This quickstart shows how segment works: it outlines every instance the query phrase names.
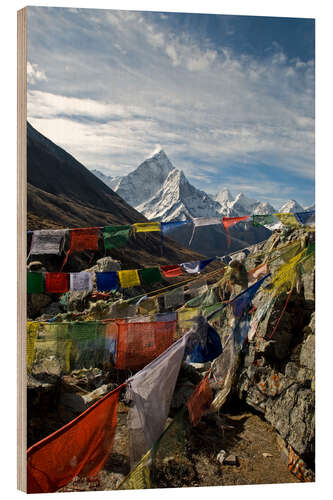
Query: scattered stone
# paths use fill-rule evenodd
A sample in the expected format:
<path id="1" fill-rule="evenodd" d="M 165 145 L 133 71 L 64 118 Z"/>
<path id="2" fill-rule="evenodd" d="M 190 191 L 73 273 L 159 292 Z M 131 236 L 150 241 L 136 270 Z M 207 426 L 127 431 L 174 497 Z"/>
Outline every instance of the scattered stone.
<path id="1" fill-rule="evenodd" d="M 235 455 L 229 455 L 229 456 L 225 458 L 223 463 L 226 465 L 238 466 L 238 457 Z"/>
<path id="2" fill-rule="evenodd" d="M 225 450 L 221 450 L 218 454 L 216 458 L 217 460 L 220 464 L 223 464 L 226 457 L 226 452 Z"/>
<path id="3" fill-rule="evenodd" d="M 274 456 L 270 453 L 265 452 L 265 453 L 262 454 L 264 458 L 272 457 Z"/>

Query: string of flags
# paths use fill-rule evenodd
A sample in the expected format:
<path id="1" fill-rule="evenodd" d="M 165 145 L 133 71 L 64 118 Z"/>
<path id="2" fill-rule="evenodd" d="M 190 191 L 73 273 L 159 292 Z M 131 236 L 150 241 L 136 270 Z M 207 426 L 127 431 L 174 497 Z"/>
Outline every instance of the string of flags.
<path id="1" fill-rule="evenodd" d="M 188 262 L 177 265 L 163 265 L 149 268 L 101 272 L 95 271 L 96 286 L 98 291 L 102 292 L 115 291 L 121 288 L 127 288 L 139 286 L 149 286 L 163 281 L 163 278 L 171 278 L 181 276 L 185 274 L 200 274 L 202 270 L 212 262 L 216 258 L 211 258 L 198 261 Z M 93 279 L 92 272 L 87 271 L 75 272 L 41 272 L 27 271 L 27 293 L 57 293 L 62 294 L 71 291 L 92 291 L 93 287 Z"/>
<path id="2" fill-rule="evenodd" d="M 195 230 L 198 227 L 221 224 L 225 227 L 228 245 L 230 245 L 230 239 L 229 228 L 241 222 L 249 222 L 251 219 L 254 226 L 261 226 L 274 223 L 274 217 L 276 217 L 286 226 L 291 227 L 302 226 L 315 223 L 315 211 L 293 213 L 280 213 L 235 217 L 224 217 L 220 218 L 216 217 L 209 218 L 205 217 L 181 221 L 135 223 L 131 225 L 117 225 L 101 227 L 95 227 L 67 229 L 46 229 L 31 231 L 27 232 L 32 234 L 32 238 L 28 258 L 33 255 L 40 255 L 47 254 L 60 255 L 65 251 L 65 258 L 62 267 L 63 268 L 67 261 L 70 254 L 87 250 L 97 251 L 101 249 L 107 250 L 121 248 L 127 245 L 129 239 L 131 234 L 142 233 L 157 232 L 161 234 L 161 245 L 163 245 L 163 237 L 172 229 L 187 224 L 193 224 L 193 229 L 189 245 L 192 243 Z"/>

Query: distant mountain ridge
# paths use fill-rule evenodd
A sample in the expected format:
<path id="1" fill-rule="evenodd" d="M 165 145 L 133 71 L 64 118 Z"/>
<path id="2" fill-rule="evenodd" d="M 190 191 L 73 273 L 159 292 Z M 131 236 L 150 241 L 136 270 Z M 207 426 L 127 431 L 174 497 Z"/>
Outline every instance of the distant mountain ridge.
<path id="1" fill-rule="evenodd" d="M 147 159 L 128 175 L 115 177 L 108 176 L 95 169 L 93 173 L 138 211 L 144 214 L 147 218 L 166 222 L 174 220 L 182 220 L 200 217 L 208 217 L 227 216 L 234 217 L 255 214 L 265 214 L 278 212 L 268 201 L 260 201 L 249 198 L 242 193 L 233 196 L 228 188 L 224 188 L 214 196 L 198 189 L 189 182 L 183 171 L 175 168 L 164 151 L 160 151 Z M 304 211 L 303 207 L 295 200 L 289 200 L 280 208 L 280 212 Z"/>

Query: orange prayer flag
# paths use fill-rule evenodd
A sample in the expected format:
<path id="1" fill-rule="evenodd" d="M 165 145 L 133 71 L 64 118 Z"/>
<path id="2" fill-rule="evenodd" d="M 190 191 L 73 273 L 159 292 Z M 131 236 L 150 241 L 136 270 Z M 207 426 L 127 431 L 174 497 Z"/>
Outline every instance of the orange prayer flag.
<path id="1" fill-rule="evenodd" d="M 213 400 L 213 393 L 210 387 L 208 378 L 209 374 L 207 374 L 198 385 L 188 401 L 187 404 L 191 422 L 193 426 L 199 425 L 198 424 L 203 415 L 205 410 L 209 408 L 210 405 Z"/>
<path id="2" fill-rule="evenodd" d="M 126 384 L 124 383 L 101 399 L 76 418 L 57 431 L 30 447 L 27 451 L 27 493 L 45 493 L 54 492 L 67 484 L 76 476 L 93 476 L 101 469 L 112 449 L 117 419 L 117 407 L 119 392 Z"/>

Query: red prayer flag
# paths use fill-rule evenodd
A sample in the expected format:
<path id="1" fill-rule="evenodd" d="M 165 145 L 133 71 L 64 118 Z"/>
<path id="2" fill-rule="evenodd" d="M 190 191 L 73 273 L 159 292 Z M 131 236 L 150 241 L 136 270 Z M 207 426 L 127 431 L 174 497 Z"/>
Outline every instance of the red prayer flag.
<path id="1" fill-rule="evenodd" d="M 213 393 L 210 387 L 208 378 L 209 374 L 207 374 L 198 385 L 188 401 L 187 405 L 191 421 L 193 426 L 195 426 L 199 423 L 202 416 L 205 410 L 209 408 L 210 405 L 213 400 Z"/>
<path id="2" fill-rule="evenodd" d="M 98 238 L 99 230 L 96 226 L 91 228 L 82 228 L 72 229 L 70 237 L 70 249 L 71 253 L 74 252 L 79 252 L 87 250 L 98 250 Z"/>
<path id="3" fill-rule="evenodd" d="M 27 451 L 27 493 L 44 493 L 55 492 L 67 484 L 76 476 L 93 476 L 101 469 L 112 449 L 117 419 L 117 407 L 119 392 L 126 384 L 124 383 L 101 399 L 76 418 L 57 431 L 30 447 Z"/>
<path id="4" fill-rule="evenodd" d="M 121 369 L 140 369 L 149 363 L 163 352 L 173 343 L 176 333 L 177 321 L 162 322 L 149 322 L 127 323 L 126 320 L 117 320 L 118 329 L 117 348 L 116 368 Z"/>
<path id="5" fill-rule="evenodd" d="M 175 277 L 179 276 L 183 274 L 181 267 L 178 265 L 164 265 L 160 267 L 164 276 L 168 278 L 171 277 Z"/>
<path id="6" fill-rule="evenodd" d="M 79 252 L 87 250 L 93 250 L 98 251 L 98 243 L 99 227 L 92 227 L 90 228 L 75 228 L 70 230 L 70 245 L 61 268 L 62 270 L 67 262 L 69 255 L 74 252 Z"/>
<path id="7" fill-rule="evenodd" d="M 224 226 L 226 233 L 227 240 L 228 246 L 229 247 L 231 242 L 230 237 L 229 231 L 229 227 L 231 227 L 238 223 L 238 222 L 246 220 L 250 217 L 248 216 L 244 216 L 240 217 L 222 217 L 222 222 Z"/>
<path id="8" fill-rule="evenodd" d="M 45 291 L 51 293 L 65 293 L 69 290 L 68 279 L 69 274 L 67 273 L 55 272 L 47 272 L 46 274 L 45 287 Z"/>

